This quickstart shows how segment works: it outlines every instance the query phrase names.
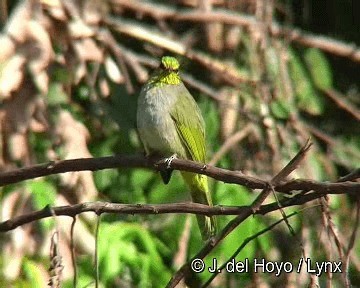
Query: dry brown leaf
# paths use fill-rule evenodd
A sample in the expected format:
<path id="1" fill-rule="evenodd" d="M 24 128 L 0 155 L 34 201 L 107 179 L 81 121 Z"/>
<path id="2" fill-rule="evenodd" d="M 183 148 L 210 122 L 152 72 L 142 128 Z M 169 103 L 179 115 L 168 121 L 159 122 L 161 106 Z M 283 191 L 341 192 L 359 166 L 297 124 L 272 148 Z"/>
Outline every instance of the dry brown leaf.
<path id="1" fill-rule="evenodd" d="M 11 155 L 11 160 L 16 161 L 21 160 L 28 159 L 29 154 L 28 147 L 27 134 L 22 133 L 18 132 L 16 132 L 9 135 L 8 140 L 9 148 L 8 146 L 10 157 Z"/>
<path id="2" fill-rule="evenodd" d="M 13 38 L 18 42 L 23 43 L 27 38 L 27 31 L 26 26 L 27 28 L 28 23 L 31 19 L 32 13 L 31 5 L 30 1 L 21 1 L 16 7 L 12 13 L 4 29 L 5 33 L 9 35 Z"/>
<path id="3" fill-rule="evenodd" d="M 83 17 L 86 23 L 90 24 L 91 25 L 99 25 L 99 24 L 102 20 L 104 16 L 102 16 L 107 14 L 109 9 L 108 5 L 109 5 L 107 1 L 97 0 L 92 0 L 84 2 Z"/>
<path id="4" fill-rule="evenodd" d="M 99 81 L 99 89 L 102 97 L 103 96 L 105 98 L 109 96 L 110 94 L 110 88 L 108 82 L 105 78 L 101 78 Z"/>
<path id="5" fill-rule="evenodd" d="M 87 25 L 79 18 L 77 18 L 77 19 L 70 22 L 68 26 L 70 33 L 71 37 L 76 39 L 81 38 L 86 38 L 91 37 L 95 35 L 95 33 L 91 27 Z"/>
<path id="6" fill-rule="evenodd" d="M 22 263 L 23 258 L 26 254 L 26 247 L 30 242 L 28 235 L 21 226 L 11 232 L 11 241 L 8 241 L 3 250 L 3 257 L 4 266 L 2 270 L 5 278 L 9 280 L 13 280 L 17 278 L 20 274 Z"/>
<path id="7" fill-rule="evenodd" d="M 5 278 L 8 279 L 13 280 L 20 276 L 23 257 L 28 254 L 33 253 L 35 250 L 36 242 L 31 234 L 31 227 L 29 225 L 25 226 L 19 227 L 6 234 L 11 240 L 6 242 L 2 247 L 3 262 L 4 266 L 2 271 Z M 29 203 L 29 195 L 23 190 L 18 190 L 6 195 L 2 202 L 2 211 L 1 219 L 6 220 L 18 215 L 25 213 L 29 213 L 31 210 Z"/>
<path id="8" fill-rule="evenodd" d="M 30 127 L 31 131 L 39 133 L 47 131 L 49 129 L 49 125 L 48 120 L 46 115 L 47 113 L 47 103 L 46 105 L 45 100 L 42 96 L 41 98 L 38 98 L 36 109 L 32 118 L 30 121 Z"/>
<path id="9" fill-rule="evenodd" d="M 220 96 L 221 94 L 222 100 L 220 108 L 221 120 L 221 129 L 222 139 L 226 139 L 234 133 L 238 119 L 239 98 L 238 91 L 231 89 L 226 89 L 226 88 L 221 91 Z"/>
<path id="10" fill-rule="evenodd" d="M 1 46 L 0 53 L 0 66 L 1 66 L 3 62 L 10 58 L 15 52 L 15 48 L 16 48 L 15 44 L 8 35 L 0 35 L 0 48 Z"/>
<path id="11" fill-rule="evenodd" d="M 238 46 L 242 35 L 241 34 L 243 30 L 240 26 L 233 26 L 228 28 L 228 31 L 226 31 L 225 40 L 225 48 L 231 51 L 234 51 Z"/>
<path id="12" fill-rule="evenodd" d="M 39 99 L 33 89 L 29 88 L 24 85 L 17 95 L 12 98 L 12 101 L 7 102 L 3 104 L 3 108 L 6 113 L 6 121 L 7 121 L 6 125 L 8 131 L 16 131 L 22 133 L 26 132 L 28 130 L 30 121 L 34 115 L 38 104 Z"/>
<path id="13" fill-rule="evenodd" d="M 85 62 L 88 61 L 93 61 L 101 63 L 103 60 L 103 51 L 98 47 L 93 39 L 87 38 L 85 39 L 79 39 L 75 41 L 75 49 L 80 60 Z"/>
<path id="14" fill-rule="evenodd" d="M 134 72 L 137 79 L 140 83 L 144 83 L 149 79 L 149 75 L 147 70 L 141 65 L 137 59 L 128 53 L 124 53 L 124 55 L 129 64 L 130 67 Z"/>
<path id="15" fill-rule="evenodd" d="M 37 21 L 31 20 L 28 24 L 27 28 L 29 40 L 30 42 L 24 47 L 23 51 L 27 56 L 29 60 L 29 68 L 33 76 L 33 78 L 38 89 L 45 95 L 48 91 L 49 78 L 48 74 L 47 69 L 54 58 L 54 54 L 51 41 L 50 36 L 43 26 Z"/>
<path id="16" fill-rule="evenodd" d="M 33 79 L 37 87 L 43 95 L 47 94 L 49 86 L 49 76 L 47 72 L 48 71 L 42 71 L 35 74 L 33 75 Z"/>
<path id="17" fill-rule="evenodd" d="M 20 85 L 23 81 L 24 67 L 26 61 L 26 57 L 22 55 L 15 55 L 9 59 L 6 63 L 1 63 L 5 66 L 1 67 L 0 65 L 0 98 L 6 98 L 10 97 L 11 93 L 19 89 Z"/>
<path id="18" fill-rule="evenodd" d="M 105 70 L 107 73 L 107 74 L 112 81 L 118 84 L 124 83 L 124 78 L 119 68 L 114 60 L 109 56 L 108 55 L 105 59 Z"/>
<path id="19" fill-rule="evenodd" d="M 76 65 L 74 78 L 74 84 L 79 84 L 79 83 L 85 76 L 87 72 L 85 62 L 81 62 Z"/>
<path id="20" fill-rule="evenodd" d="M 61 7 L 62 5 L 60 0 L 39 0 L 39 1 L 41 4 L 46 5 L 52 7 Z"/>
<path id="21" fill-rule="evenodd" d="M 72 115 L 67 111 L 64 110 L 60 112 L 56 130 L 57 133 L 60 137 L 64 147 L 65 155 L 64 159 L 87 158 L 91 158 L 92 156 L 87 147 L 87 141 L 90 136 L 86 127 L 81 123 L 72 117 Z M 98 192 L 95 186 L 92 173 L 88 171 L 83 172 L 76 172 L 61 174 L 61 179 L 65 185 L 75 188 L 78 196 L 79 202 L 93 201 L 98 193 Z"/>
<path id="22" fill-rule="evenodd" d="M 54 57 L 54 52 L 53 52 L 51 40 L 47 30 L 37 21 L 31 20 L 28 24 L 27 28 L 28 36 L 32 39 L 32 43 L 28 46 L 25 47 L 30 50 L 26 51 L 31 60 L 30 64 L 30 68 L 33 73 L 37 73 L 43 70 L 48 67 L 49 63 L 51 62 Z"/>
<path id="23" fill-rule="evenodd" d="M 21 88 L 11 99 L 11 101 L 4 102 L 2 108 L 5 114 L 3 126 L 4 128 L 4 137 L 8 146 L 7 148 L 10 153 L 8 155 L 10 161 L 20 161 L 25 165 L 31 165 L 31 154 L 29 150 L 28 135 L 31 121 L 34 116 L 38 106 L 41 105 L 36 89 L 32 83 L 27 77 L 22 86 L 21 84 Z"/>
<path id="24" fill-rule="evenodd" d="M 62 6 L 56 7 L 58 6 L 53 6 L 55 7 L 46 7 L 47 10 L 50 15 L 54 18 L 58 20 L 63 22 L 67 21 L 68 18 Z"/>

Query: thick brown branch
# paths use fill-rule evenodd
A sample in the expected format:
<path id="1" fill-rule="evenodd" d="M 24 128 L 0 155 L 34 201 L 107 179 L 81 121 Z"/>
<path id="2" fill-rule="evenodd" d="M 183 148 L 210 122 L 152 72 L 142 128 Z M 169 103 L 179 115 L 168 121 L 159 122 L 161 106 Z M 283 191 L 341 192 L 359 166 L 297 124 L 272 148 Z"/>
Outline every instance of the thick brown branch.
<path id="1" fill-rule="evenodd" d="M 39 177 L 62 173 L 78 171 L 94 171 L 113 168 L 145 168 L 157 170 L 166 168 L 167 164 L 157 159 L 149 159 L 139 156 L 118 156 L 101 157 L 97 158 L 87 158 L 67 160 L 56 161 L 23 168 L 16 170 L 0 173 L 0 186 L 4 186 L 10 184 Z M 226 183 L 239 184 L 251 189 L 263 189 L 269 186 L 268 181 L 244 175 L 239 171 L 233 171 L 202 164 L 188 160 L 180 159 L 174 159 L 171 163 L 171 168 L 177 170 L 193 172 L 206 175 L 215 179 Z M 322 193 L 330 193 L 334 194 L 349 193 L 355 193 L 360 191 L 360 183 L 356 182 L 319 182 L 307 179 L 295 179 L 297 180 L 284 181 L 280 184 L 274 185 L 273 190 L 284 193 L 290 193 L 295 190 L 309 191 L 313 190 Z M 351 180 L 355 181 L 360 178 L 360 174 L 358 173 L 352 176 Z"/>
<path id="2" fill-rule="evenodd" d="M 26 180 L 33 179 L 39 177 L 62 173 L 77 171 L 94 171 L 112 168 L 122 167 L 135 168 L 133 167 L 143 168 L 147 168 L 151 167 L 146 158 L 138 156 L 108 156 L 110 157 L 90 158 L 83 158 L 67 160 L 54 161 L 47 163 L 40 164 L 28 167 L 21 168 L 17 170 L 9 171 L 0 173 L 0 186 L 4 186 L 8 184 L 11 184 Z"/>

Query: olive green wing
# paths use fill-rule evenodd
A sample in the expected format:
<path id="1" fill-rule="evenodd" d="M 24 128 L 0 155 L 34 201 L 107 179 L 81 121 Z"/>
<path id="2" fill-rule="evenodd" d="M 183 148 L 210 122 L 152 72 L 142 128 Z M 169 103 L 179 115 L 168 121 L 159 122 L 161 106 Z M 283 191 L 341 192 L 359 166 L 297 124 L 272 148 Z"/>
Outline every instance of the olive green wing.
<path id="1" fill-rule="evenodd" d="M 183 144 L 186 148 L 188 155 L 192 160 L 200 162 L 205 163 L 206 159 L 205 136 L 204 125 L 204 121 L 202 117 L 201 112 L 198 106 L 193 98 L 189 92 L 183 84 L 176 87 L 174 93 L 179 93 L 179 96 L 177 100 L 170 113 L 180 137 Z"/>

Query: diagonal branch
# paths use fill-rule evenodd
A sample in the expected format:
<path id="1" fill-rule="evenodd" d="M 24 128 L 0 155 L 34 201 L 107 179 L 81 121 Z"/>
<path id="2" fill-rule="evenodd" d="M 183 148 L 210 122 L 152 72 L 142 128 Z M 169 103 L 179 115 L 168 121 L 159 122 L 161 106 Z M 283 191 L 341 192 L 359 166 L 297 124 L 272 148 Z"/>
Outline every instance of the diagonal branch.
<path id="1" fill-rule="evenodd" d="M 183 265 L 173 276 L 168 283 L 166 287 L 169 288 L 175 287 L 186 275 L 190 273 L 191 269 L 191 263 L 193 259 L 203 259 L 207 255 L 230 233 L 240 224 L 244 221 L 250 216 L 255 213 L 260 209 L 261 205 L 265 200 L 269 194 L 273 191 L 273 186 L 279 183 L 293 171 L 300 163 L 304 158 L 306 154 L 309 150 L 312 144 L 308 141 L 307 142 L 290 162 L 276 175 L 272 179 L 268 185 L 253 202 L 248 208 L 243 210 L 240 214 L 227 224 L 225 228 L 217 235 L 209 240 L 201 250 L 188 262 Z M 279 203 L 276 203 L 277 208 Z"/>

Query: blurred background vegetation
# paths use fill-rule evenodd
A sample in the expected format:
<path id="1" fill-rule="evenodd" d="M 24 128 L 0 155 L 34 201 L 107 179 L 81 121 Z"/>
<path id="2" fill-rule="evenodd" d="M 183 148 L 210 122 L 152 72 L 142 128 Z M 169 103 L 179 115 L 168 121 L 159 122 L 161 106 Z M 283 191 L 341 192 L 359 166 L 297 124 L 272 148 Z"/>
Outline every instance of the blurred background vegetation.
<path id="1" fill-rule="evenodd" d="M 206 123 L 208 163 L 268 180 L 281 169 L 310 137 L 314 144 L 303 165 L 290 176 L 325 181 L 334 181 L 359 167 L 360 159 L 360 49 L 360 22 L 358 18 L 359 2 L 347 0 L 314 1 L 306 0 L 175 0 L 169 1 L 81 0 L 50 0 L 14 1 L 0 0 L 0 18 L 2 31 L 0 38 L 0 170 L 5 171 L 52 160 L 142 153 L 143 149 L 137 134 L 135 122 L 137 94 L 162 55 L 174 55 L 182 62 L 182 77 L 201 108 Z M 102 215 L 98 241 L 100 281 L 100 287 L 164 287 L 174 272 L 203 246 L 194 216 L 169 214 L 165 215 Z M 56 206 L 100 200 L 121 203 L 168 203 L 189 201 L 189 194 L 177 172 L 166 187 L 156 172 L 140 169 L 114 169 L 95 172 L 68 173 L 19 183 L 1 188 L 1 221 L 51 205 Z M 235 260 L 258 257 L 274 261 L 290 261 L 296 264 L 302 256 L 301 242 L 307 256 L 314 261 L 349 261 L 348 278 L 354 286 L 360 287 L 360 242 L 356 240 L 349 258 L 345 254 L 354 230 L 358 198 L 346 195 L 333 195 L 305 205 L 286 209 L 286 213 L 301 211 L 289 220 L 297 235 L 296 241 L 284 223 L 251 242 L 241 252 Z M 63 287 L 72 287 L 74 271 L 71 260 L 70 217 L 59 217 L 26 225 L 1 235 L 0 287 L 45 287 L 50 279 L 50 239 L 55 228 L 60 232 L 59 248 L 64 268 L 62 275 Z M 220 273 L 210 287 L 304 287 L 316 283 L 324 287 L 332 282 L 335 287 L 344 287 L 345 276 L 324 274 L 318 278 L 306 273 L 289 273 L 276 277 L 272 274 L 242 274 Z M 78 287 L 92 287 L 94 283 L 95 215 L 87 213 L 78 216 L 74 233 Z M 245 239 L 281 218 L 280 212 L 250 218 L 223 241 L 205 260 L 209 265 L 215 256 L 221 264 L 229 258 Z M 248 205 L 258 194 L 243 187 L 211 181 L 211 189 L 215 205 Z M 190 287 L 200 287 L 211 275 L 205 272 L 190 277 L 186 281 Z M 224 226 L 233 216 L 219 217 L 220 227 Z"/>

